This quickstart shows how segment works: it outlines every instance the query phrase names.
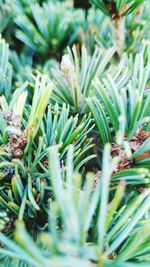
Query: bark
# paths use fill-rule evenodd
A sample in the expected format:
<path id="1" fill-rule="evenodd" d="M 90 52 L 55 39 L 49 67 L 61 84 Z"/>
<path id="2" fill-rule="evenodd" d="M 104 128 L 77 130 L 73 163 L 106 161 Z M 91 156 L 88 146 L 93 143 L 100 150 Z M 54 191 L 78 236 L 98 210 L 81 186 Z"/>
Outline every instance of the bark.
<path id="1" fill-rule="evenodd" d="M 119 53 L 121 53 L 125 48 L 125 33 L 124 18 L 122 17 L 118 17 L 120 18 L 116 18 L 112 20 L 112 26 L 113 40 L 114 44 L 117 48 Z"/>

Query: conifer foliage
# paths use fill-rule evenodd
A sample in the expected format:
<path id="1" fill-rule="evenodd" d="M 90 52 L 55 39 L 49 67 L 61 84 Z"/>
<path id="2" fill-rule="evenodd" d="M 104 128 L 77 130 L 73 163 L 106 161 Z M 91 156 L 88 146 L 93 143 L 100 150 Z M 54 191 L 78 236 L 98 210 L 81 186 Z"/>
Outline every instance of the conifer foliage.
<path id="1" fill-rule="evenodd" d="M 150 80 L 150 4 L 148 0 L 92 0 L 88 1 L 54 0 L 0 0 L 0 6 L 0 266 L 7 267 L 145 267 L 150 265 Z"/>

